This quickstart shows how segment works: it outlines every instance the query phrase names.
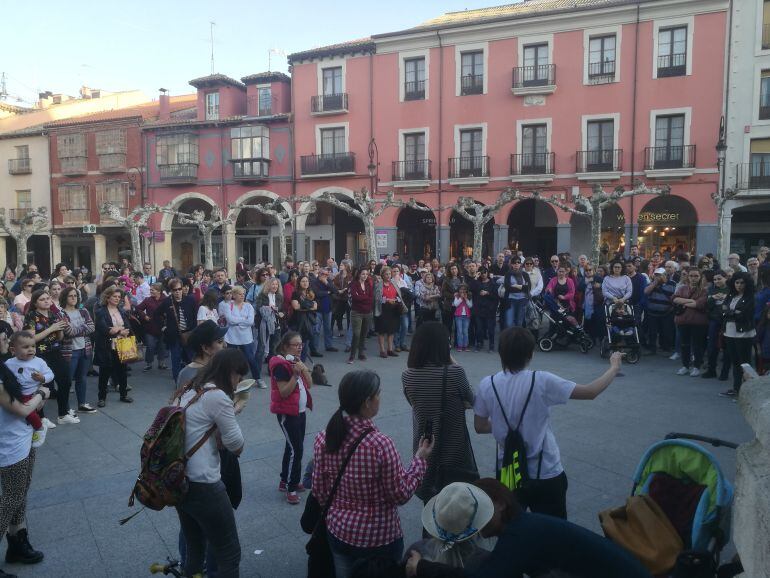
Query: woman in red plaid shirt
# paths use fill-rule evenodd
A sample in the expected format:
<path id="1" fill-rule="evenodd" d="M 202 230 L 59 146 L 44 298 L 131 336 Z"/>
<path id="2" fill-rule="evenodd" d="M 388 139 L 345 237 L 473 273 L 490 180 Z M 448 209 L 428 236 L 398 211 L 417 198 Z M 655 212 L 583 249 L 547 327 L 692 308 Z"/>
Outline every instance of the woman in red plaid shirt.
<path id="1" fill-rule="evenodd" d="M 421 482 L 427 467 L 427 459 L 433 448 L 433 440 L 421 439 L 416 454 L 407 468 L 403 467 L 399 454 L 392 439 L 378 430 L 371 419 L 378 414 L 380 403 L 380 379 L 376 373 L 369 371 L 354 371 L 345 375 L 339 385 L 340 408 L 332 416 L 325 431 L 319 432 L 314 443 L 314 468 L 312 490 L 321 505 L 326 502 L 342 463 L 356 440 L 369 430 L 352 455 L 327 515 L 326 522 L 337 578 L 347 578 L 356 560 L 377 555 L 392 557 L 396 561 L 400 560 L 403 549 L 403 536 L 397 507 L 408 502 Z"/>

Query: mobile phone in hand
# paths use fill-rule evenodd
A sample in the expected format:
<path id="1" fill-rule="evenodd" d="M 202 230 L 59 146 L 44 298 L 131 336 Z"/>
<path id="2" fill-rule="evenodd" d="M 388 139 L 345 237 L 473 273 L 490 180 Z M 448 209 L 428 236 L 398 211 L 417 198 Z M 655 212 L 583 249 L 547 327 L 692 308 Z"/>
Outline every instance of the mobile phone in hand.
<path id="1" fill-rule="evenodd" d="M 433 439 L 433 420 L 429 418 L 426 420 L 425 429 L 423 433 L 423 437 L 431 443 Z"/>
<path id="2" fill-rule="evenodd" d="M 741 367 L 744 373 L 745 374 L 750 378 L 754 379 L 759 378 L 759 376 L 755 369 L 748 363 L 742 363 Z"/>

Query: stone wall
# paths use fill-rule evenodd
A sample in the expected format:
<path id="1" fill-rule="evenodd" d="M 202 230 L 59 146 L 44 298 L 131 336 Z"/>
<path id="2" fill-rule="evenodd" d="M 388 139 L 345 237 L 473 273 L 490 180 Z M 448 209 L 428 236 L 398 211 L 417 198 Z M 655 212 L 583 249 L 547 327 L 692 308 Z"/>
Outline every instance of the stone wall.
<path id="1" fill-rule="evenodd" d="M 745 576 L 753 578 L 770 578 L 770 375 L 761 378 L 746 381 L 742 387 L 739 402 L 741 410 L 756 436 L 754 440 L 739 447 L 737 456 L 736 495 L 734 508 L 733 537 L 745 570 Z"/>

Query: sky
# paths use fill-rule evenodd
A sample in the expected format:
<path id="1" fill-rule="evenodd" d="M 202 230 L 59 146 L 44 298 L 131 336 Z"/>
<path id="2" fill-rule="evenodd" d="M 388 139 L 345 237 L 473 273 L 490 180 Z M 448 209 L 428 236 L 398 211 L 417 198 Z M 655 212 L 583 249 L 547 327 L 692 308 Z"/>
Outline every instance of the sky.
<path id="1" fill-rule="evenodd" d="M 278 49 L 288 54 L 321 46 L 409 28 L 445 12 L 503 4 L 504 0 L 390 0 L 360 3 L 349 0 L 328 0 L 324 2 L 305 0 L 252 1 L 240 0 L 134 0 L 130 2 L 81 0 L 0 0 L 0 72 L 5 72 L 9 104 L 31 105 L 41 90 L 76 95 L 81 85 L 112 91 L 139 89 L 154 98 L 162 86 L 173 95 L 194 92 L 188 80 L 211 74 L 210 24 L 213 20 L 215 72 L 236 78 L 268 70 L 269 49 Z M 286 56 L 273 54 L 270 69 L 287 72 Z"/>

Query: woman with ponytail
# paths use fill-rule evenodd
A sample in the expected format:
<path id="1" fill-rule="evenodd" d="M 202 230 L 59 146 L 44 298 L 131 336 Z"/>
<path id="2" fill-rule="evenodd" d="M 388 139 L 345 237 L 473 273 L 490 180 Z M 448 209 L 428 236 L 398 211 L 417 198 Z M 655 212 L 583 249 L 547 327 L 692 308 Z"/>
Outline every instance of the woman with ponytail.
<path id="1" fill-rule="evenodd" d="M 380 403 L 380 379 L 376 373 L 369 371 L 353 371 L 344 376 L 339 385 L 340 406 L 330 420 L 325 431 L 319 432 L 314 443 L 314 466 L 312 490 L 321 505 L 325 504 L 343 462 L 351 455 L 325 518 L 337 578 L 347 578 L 356 560 L 378 555 L 400 560 L 403 549 L 403 536 L 397 507 L 408 502 L 422 481 L 433 446 L 433 439 L 421 439 L 414 457 L 408 467 L 404 468 L 392 438 L 379 431 L 372 420 L 378 414 Z"/>

